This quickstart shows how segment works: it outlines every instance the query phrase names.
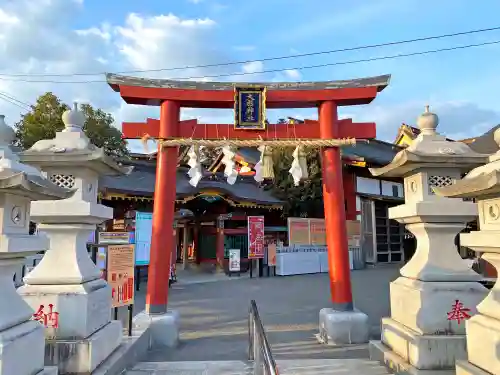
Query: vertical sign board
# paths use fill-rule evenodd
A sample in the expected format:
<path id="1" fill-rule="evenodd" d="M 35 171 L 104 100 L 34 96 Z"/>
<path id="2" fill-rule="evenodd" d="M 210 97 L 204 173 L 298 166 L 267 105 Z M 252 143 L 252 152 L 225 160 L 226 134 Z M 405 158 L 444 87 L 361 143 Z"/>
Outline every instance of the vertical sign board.
<path id="1" fill-rule="evenodd" d="M 248 259 L 257 259 L 264 258 L 264 216 L 248 216 Z"/>
<path id="2" fill-rule="evenodd" d="M 143 265 L 149 265 L 150 257 L 150 251 L 152 232 L 152 213 L 136 212 L 135 235 L 135 264 L 140 266 Z"/>
<path id="3" fill-rule="evenodd" d="M 134 245 L 112 245 L 108 246 L 107 275 L 107 281 L 111 288 L 112 292 L 112 307 L 118 307 L 133 304 L 134 298 L 135 283 L 134 282 L 135 266 Z"/>
<path id="4" fill-rule="evenodd" d="M 240 249 L 229 249 L 229 271 L 232 272 L 240 272 L 241 261 L 240 256 Z"/>
<path id="5" fill-rule="evenodd" d="M 267 254 L 268 256 L 268 260 L 267 262 L 268 266 L 276 266 L 277 259 L 276 258 L 277 248 L 276 244 L 273 243 L 268 245 L 268 250 Z"/>

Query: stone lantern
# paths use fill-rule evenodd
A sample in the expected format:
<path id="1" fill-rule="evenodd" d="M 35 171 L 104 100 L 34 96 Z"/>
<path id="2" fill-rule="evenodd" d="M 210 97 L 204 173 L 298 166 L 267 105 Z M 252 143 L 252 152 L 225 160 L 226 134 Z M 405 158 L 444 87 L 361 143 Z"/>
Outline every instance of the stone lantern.
<path id="1" fill-rule="evenodd" d="M 30 201 L 35 200 L 55 200 L 67 197 L 71 194 L 70 190 L 59 187 L 43 177 L 37 169 L 21 163 L 17 155 L 12 152 L 10 145 L 15 137 L 13 129 L 6 125 L 3 114 L 0 118 L 0 375 L 20 375 L 49 374 L 49 370 L 44 370 L 44 354 L 45 342 L 43 325 L 31 318 L 37 317 L 34 310 L 17 294 L 13 281 L 13 277 L 19 266 L 23 263 L 26 256 L 48 249 L 50 240 L 44 235 L 29 235 L 30 213 Z M 28 352 L 29 360 L 25 359 Z"/>
<path id="2" fill-rule="evenodd" d="M 70 198 L 60 201 L 34 202 L 31 207 L 33 221 L 39 223 L 39 230 L 47 233 L 51 241 L 49 249 L 39 264 L 24 279 L 25 285 L 17 290 L 32 308 L 52 305 L 59 315 L 58 328 L 46 327 L 45 334 L 47 340 L 46 363 L 57 365 L 61 373 L 90 373 L 120 345 L 122 338 L 122 324 L 118 321 L 111 321 L 111 289 L 88 254 L 86 246 L 87 240 L 98 224 L 113 217 L 113 209 L 97 203 L 99 175 L 119 175 L 127 172 L 89 141 L 83 130 L 85 118 L 75 104 L 74 108 L 65 112 L 62 117 L 66 128 L 56 134 L 55 139 L 38 141 L 28 150 L 20 154 L 21 160 L 42 170 L 49 180 L 62 187 L 74 189 L 75 193 Z"/>
<path id="3" fill-rule="evenodd" d="M 454 317 L 452 311 L 460 306 L 469 310 L 469 314 L 475 314 L 475 307 L 486 295 L 487 290 L 478 282 L 481 276 L 472 270 L 459 254 L 455 242 L 456 235 L 478 216 L 475 203 L 441 197 L 434 194 L 433 188 L 453 185 L 467 171 L 486 162 L 487 156 L 473 152 L 465 143 L 450 141 L 436 132 L 438 117 L 427 109 L 416 121 L 421 132 L 411 145 L 397 154 L 391 163 L 381 168 L 369 169 L 375 177 L 404 177 L 405 204 L 389 209 L 389 217 L 403 223 L 416 237 L 417 247 L 414 255 L 400 271 L 401 276 L 390 284 L 391 317 L 381 319 L 381 342 L 371 342 L 370 349 L 372 358 L 389 363 L 391 367 L 413 373 L 420 370 L 447 371 L 454 369 L 456 359 L 466 358 L 465 322 Z"/>
<path id="4" fill-rule="evenodd" d="M 489 163 L 485 165 L 472 170 L 462 179 L 451 186 L 435 189 L 436 194 L 448 197 L 461 198 L 475 198 L 479 209 L 479 231 L 460 235 L 461 244 L 483 254 L 482 258 L 491 263 L 500 275 L 500 151 L 489 157 Z M 466 330 L 468 361 L 458 361 L 456 369 L 459 375 L 473 374 L 484 375 L 489 374 L 500 375 L 500 358 L 498 354 L 500 346 L 500 282 L 497 281 L 488 295 L 477 307 L 478 314 L 470 318 L 466 324 Z M 496 129 L 494 135 L 495 142 L 500 146 L 500 130 Z"/>

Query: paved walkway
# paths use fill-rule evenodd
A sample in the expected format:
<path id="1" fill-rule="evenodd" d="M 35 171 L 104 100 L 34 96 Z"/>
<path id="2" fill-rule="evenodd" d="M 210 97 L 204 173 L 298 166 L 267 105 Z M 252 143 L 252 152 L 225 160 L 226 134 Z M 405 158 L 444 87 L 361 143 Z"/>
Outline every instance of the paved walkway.
<path id="1" fill-rule="evenodd" d="M 245 278 L 214 282 L 201 282 L 192 283 L 187 280 L 175 284 L 171 290 L 169 305 L 181 313 L 181 343 L 178 349 L 152 351 L 144 361 L 194 361 L 245 360 L 247 351 L 247 314 L 250 300 L 255 298 L 276 359 L 307 358 L 311 359 L 334 358 L 367 358 L 367 345 L 350 346 L 342 348 L 319 345 L 314 337 L 318 330 L 318 314 L 320 309 L 329 306 L 329 293 L 328 276 L 324 274 L 311 275 L 262 278 Z M 380 318 L 389 314 L 389 283 L 398 276 L 399 266 L 386 266 L 352 272 L 353 293 L 356 307 L 369 315 L 372 333 L 376 337 L 379 333 L 379 324 Z M 141 311 L 144 306 L 144 288 L 137 295 L 135 312 Z"/>

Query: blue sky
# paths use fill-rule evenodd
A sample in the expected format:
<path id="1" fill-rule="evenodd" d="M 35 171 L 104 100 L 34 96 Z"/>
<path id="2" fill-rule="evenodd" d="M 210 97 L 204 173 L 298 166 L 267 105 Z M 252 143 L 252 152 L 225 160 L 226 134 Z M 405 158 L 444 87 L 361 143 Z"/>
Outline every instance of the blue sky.
<path id="1" fill-rule="evenodd" d="M 0 73 L 59 73 L 163 68 L 241 60 L 255 60 L 275 56 L 328 50 L 499 26 L 500 2 L 493 0 L 472 1 L 384 0 L 254 0 L 246 2 L 241 0 L 122 0 L 118 1 L 76 0 L 39 0 L 46 5 L 45 10 L 21 7 L 22 0 L 0 0 L 0 11 L 11 16 L 36 19 L 42 30 L 32 27 L 24 31 L 27 40 L 36 41 L 42 51 L 22 54 L 27 61 L 0 65 Z M 441 130 L 452 137 L 461 138 L 480 134 L 500 122 L 497 91 L 500 81 L 497 67 L 500 54 L 500 44 L 431 55 L 278 73 L 241 76 L 237 80 L 322 80 L 345 79 L 392 73 L 391 85 L 370 106 L 342 108 L 341 114 L 362 121 L 377 121 L 380 139 L 393 140 L 401 122 L 412 123 L 427 103 L 441 118 Z M 236 66 L 185 71 L 142 74 L 155 77 L 189 77 L 195 75 L 230 74 L 245 71 L 280 69 L 360 59 L 500 40 L 500 30 L 486 33 L 374 49 Z M 101 84 L 18 84 L 10 83 L 0 84 L 1 89 L 29 103 L 46 90 L 53 91 L 67 101 L 78 99 L 91 102 L 112 112 L 118 121 L 134 121 L 157 115 L 157 109 L 131 108 L 121 103 L 118 95 Z M 15 39 L 24 36 L 20 28 L 7 27 L 0 15 L 0 48 L 4 43 L 4 55 L 16 57 L 15 47 L 23 44 Z M 227 111 L 185 111 L 184 117 L 197 116 L 208 122 L 230 122 L 232 115 Z M 270 113 L 271 119 L 283 114 L 313 118 L 317 115 L 313 109 Z M 14 121 L 18 110 L 7 109 L 9 103 L 2 103 Z M 68 44 L 64 54 L 57 52 L 64 43 Z M 13 39 L 12 45 L 6 45 L 8 38 Z"/>

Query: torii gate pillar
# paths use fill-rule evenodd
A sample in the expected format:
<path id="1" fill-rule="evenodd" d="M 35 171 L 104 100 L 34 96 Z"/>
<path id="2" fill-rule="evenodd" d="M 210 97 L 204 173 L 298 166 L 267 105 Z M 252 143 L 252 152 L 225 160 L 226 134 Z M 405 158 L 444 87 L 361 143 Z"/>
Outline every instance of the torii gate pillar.
<path id="1" fill-rule="evenodd" d="M 173 232 L 176 192 L 176 176 L 178 147 L 169 147 L 163 150 L 159 149 L 157 159 L 156 176 L 152 225 L 152 235 L 150 253 L 150 262 L 148 272 L 148 283 L 146 299 L 146 311 L 150 314 L 167 314 L 168 292 L 168 285 L 173 249 L 175 245 Z M 166 100 L 160 106 L 160 117 L 159 138 L 165 138 L 176 137 L 178 132 L 180 115 L 180 104 L 174 101 Z"/>
<path id="2" fill-rule="evenodd" d="M 328 255 L 329 275 L 331 299 L 335 310 L 342 311 L 349 311 L 353 309 L 347 241 L 347 233 L 344 202 L 341 155 L 339 147 L 330 147 L 322 150 L 322 167 L 323 189 L 324 209 Z M 337 104 L 331 100 L 320 104 L 319 109 L 319 117 L 320 135 L 322 139 L 334 139 L 340 137 L 339 124 L 337 114 Z"/>

